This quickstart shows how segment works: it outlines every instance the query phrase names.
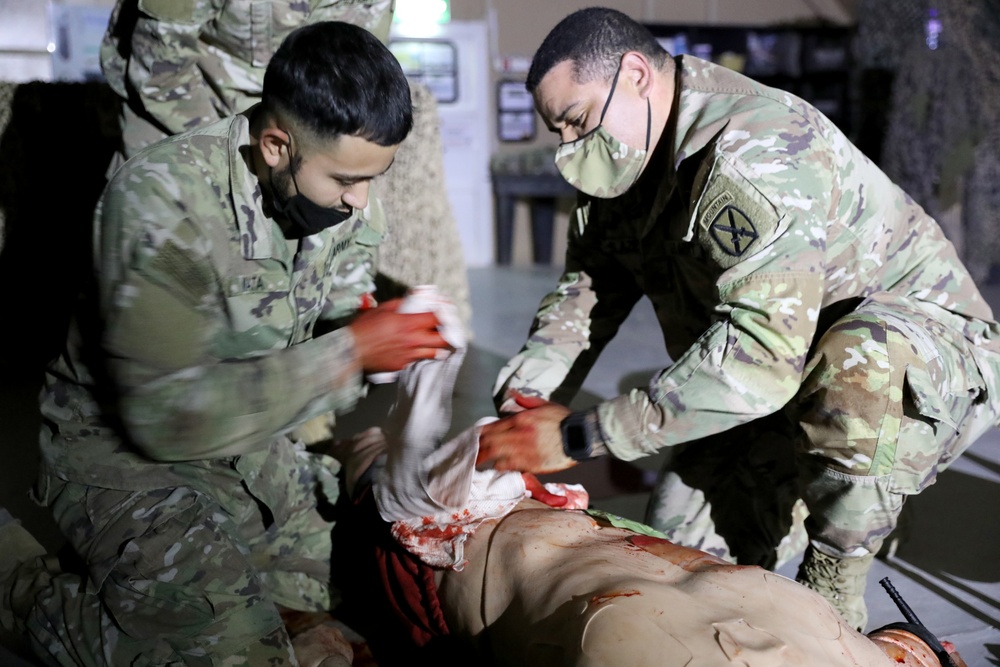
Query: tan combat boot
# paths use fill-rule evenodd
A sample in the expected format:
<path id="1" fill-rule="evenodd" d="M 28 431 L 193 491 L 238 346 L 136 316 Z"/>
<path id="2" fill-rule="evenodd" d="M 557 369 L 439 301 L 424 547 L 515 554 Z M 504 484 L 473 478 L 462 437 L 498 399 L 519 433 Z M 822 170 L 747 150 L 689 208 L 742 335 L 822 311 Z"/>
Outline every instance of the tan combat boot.
<path id="1" fill-rule="evenodd" d="M 823 595 L 852 627 L 863 633 L 867 622 L 867 610 L 864 598 L 867 576 L 874 558 L 872 554 L 861 557 L 843 559 L 827 555 L 815 549 L 810 545 L 806 551 L 795 580 Z"/>

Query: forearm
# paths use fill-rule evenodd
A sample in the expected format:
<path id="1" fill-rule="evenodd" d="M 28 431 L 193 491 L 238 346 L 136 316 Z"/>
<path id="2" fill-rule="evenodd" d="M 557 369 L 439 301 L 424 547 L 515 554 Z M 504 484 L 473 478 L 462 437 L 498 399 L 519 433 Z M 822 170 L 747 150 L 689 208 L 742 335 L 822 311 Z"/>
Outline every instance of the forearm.
<path id="1" fill-rule="evenodd" d="M 264 448 L 279 434 L 287 431 L 315 416 L 332 410 L 341 411 L 353 406 L 363 391 L 361 370 L 349 329 L 342 329 L 313 340 L 248 359 L 223 361 L 185 368 L 133 385 L 121 380 L 126 376 L 145 375 L 149 368 L 136 368 L 137 362 L 120 360 L 114 364 L 120 385 L 126 385 L 119 402 L 123 425 L 136 446 L 150 458 L 165 461 L 193 460 L 231 456 Z"/>
<path id="2" fill-rule="evenodd" d="M 131 46 L 133 50 L 126 71 L 131 100 L 138 103 L 141 112 L 152 119 L 169 134 L 176 134 L 218 119 L 227 114 L 219 111 L 226 104 L 215 92 L 216 87 L 206 80 L 205 73 L 215 68 L 205 66 L 200 59 L 208 57 L 206 48 L 199 42 L 202 24 L 163 21 L 145 17 L 138 20 Z"/>
<path id="3" fill-rule="evenodd" d="M 638 293 L 630 291 L 611 292 L 602 281 L 597 280 L 583 270 L 564 274 L 556 289 L 543 299 L 534 320 L 528 339 L 520 352 L 507 363 L 498 376 L 494 389 L 494 400 L 499 408 L 515 392 L 566 403 L 576 394 L 601 351 L 613 336 L 638 299 Z"/>
<path id="4" fill-rule="evenodd" d="M 648 389 L 636 390 L 597 406 L 598 420 L 609 451 L 617 457 L 628 460 L 645 456 L 665 447 L 706 437 L 776 412 L 795 396 L 801 382 L 801 375 L 815 330 L 822 285 L 809 274 L 785 274 L 781 281 L 770 278 L 745 283 L 729 297 L 729 317 L 711 326 L 683 356 L 653 379 Z"/>

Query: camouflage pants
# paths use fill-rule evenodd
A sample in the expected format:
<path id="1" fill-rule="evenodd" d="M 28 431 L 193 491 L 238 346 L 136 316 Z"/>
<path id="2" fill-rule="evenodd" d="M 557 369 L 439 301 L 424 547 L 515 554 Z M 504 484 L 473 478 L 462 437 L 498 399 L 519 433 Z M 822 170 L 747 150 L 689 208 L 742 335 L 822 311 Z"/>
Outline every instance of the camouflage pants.
<path id="1" fill-rule="evenodd" d="M 42 477 L 38 489 L 74 550 L 86 564 L 85 576 L 51 570 L 39 578 L 34 603 L 25 628 L 34 651 L 53 665 L 297 665 L 276 604 L 302 610 L 329 610 L 339 599 L 330 586 L 331 522 L 326 511 L 336 501 L 336 463 L 328 457 L 308 454 L 286 441 L 273 449 L 267 470 L 248 475 L 237 470 L 238 462 L 229 459 L 212 465 L 193 486 L 142 491 L 111 490 Z"/>
<path id="2" fill-rule="evenodd" d="M 959 332 L 950 331 L 902 298 L 877 294 L 829 328 L 810 353 L 799 392 L 784 411 L 721 434 L 679 447 L 666 463 L 647 510 L 646 522 L 680 544 L 700 548 L 731 561 L 774 568 L 795 557 L 808 543 L 829 556 L 844 559 L 873 555 L 894 526 L 905 499 L 933 483 L 938 473 L 997 421 L 1000 395 L 997 379 L 1000 362 L 975 349 Z"/>

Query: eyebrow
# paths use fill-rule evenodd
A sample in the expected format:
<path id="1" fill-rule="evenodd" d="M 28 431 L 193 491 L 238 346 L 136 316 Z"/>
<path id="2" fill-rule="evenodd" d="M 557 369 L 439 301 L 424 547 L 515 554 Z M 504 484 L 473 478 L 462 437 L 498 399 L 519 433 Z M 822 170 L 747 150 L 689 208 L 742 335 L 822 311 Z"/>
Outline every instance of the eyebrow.
<path id="1" fill-rule="evenodd" d="M 570 103 L 554 118 L 550 121 L 545 119 L 547 128 L 551 132 L 559 132 L 553 125 L 556 124 L 565 122 L 566 117 L 572 112 L 574 108 L 580 105 L 580 101 L 577 100 Z"/>
<path id="2" fill-rule="evenodd" d="M 555 122 L 564 122 L 566 117 L 575 107 L 579 106 L 580 102 L 578 101 L 573 101 L 566 106 L 553 120 Z"/>
<path id="3" fill-rule="evenodd" d="M 332 177 L 339 181 L 351 183 L 365 180 L 369 180 L 386 173 L 391 168 L 395 161 L 395 155 L 392 160 L 385 170 L 377 174 L 371 175 L 351 175 L 336 173 L 331 174 Z"/>

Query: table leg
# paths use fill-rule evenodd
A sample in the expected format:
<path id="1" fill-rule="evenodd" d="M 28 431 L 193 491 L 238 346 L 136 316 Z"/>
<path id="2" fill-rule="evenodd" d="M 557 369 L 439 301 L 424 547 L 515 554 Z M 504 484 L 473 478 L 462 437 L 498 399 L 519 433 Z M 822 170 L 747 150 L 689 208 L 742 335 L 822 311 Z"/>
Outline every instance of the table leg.
<path id="1" fill-rule="evenodd" d="M 554 225 L 554 218 L 557 199 L 548 197 L 538 197 L 531 200 L 531 218 L 533 253 L 534 262 L 540 264 L 551 264 L 552 256 Z"/>
<path id="2" fill-rule="evenodd" d="M 502 265 L 511 264 L 515 205 L 515 198 L 511 196 L 496 195 L 495 200 L 495 219 L 496 262 Z"/>

